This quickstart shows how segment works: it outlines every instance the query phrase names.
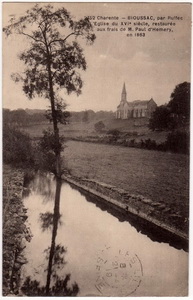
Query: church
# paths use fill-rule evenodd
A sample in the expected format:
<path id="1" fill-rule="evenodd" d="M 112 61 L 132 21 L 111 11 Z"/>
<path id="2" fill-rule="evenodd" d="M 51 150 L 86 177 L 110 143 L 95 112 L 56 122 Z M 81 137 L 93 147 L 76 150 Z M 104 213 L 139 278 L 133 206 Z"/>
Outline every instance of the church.
<path id="1" fill-rule="evenodd" d="M 137 100 L 130 102 L 127 101 L 127 94 L 126 90 L 125 83 L 124 83 L 122 91 L 120 104 L 118 105 L 116 113 L 116 119 L 120 119 L 139 118 L 150 118 L 152 113 L 156 109 L 157 105 L 153 99 L 152 98 L 149 100 Z"/>

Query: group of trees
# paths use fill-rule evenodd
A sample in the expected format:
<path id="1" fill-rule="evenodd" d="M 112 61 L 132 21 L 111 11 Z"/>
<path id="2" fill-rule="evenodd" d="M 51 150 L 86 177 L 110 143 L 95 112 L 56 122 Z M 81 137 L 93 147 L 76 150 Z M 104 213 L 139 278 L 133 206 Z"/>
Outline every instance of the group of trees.
<path id="1" fill-rule="evenodd" d="M 95 112 L 92 110 L 86 110 L 83 112 L 76 112 L 71 113 L 71 120 L 76 122 L 77 120 L 80 121 L 87 123 L 88 122 L 95 121 L 99 121 L 105 119 L 114 119 L 114 113 L 111 111 L 99 111 Z"/>
<path id="2" fill-rule="evenodd" d="M 21 127 L 48 122 L 48 118 L 50 121 L 50 118 L 51 110 L 41 110 L 19 109 L 15 110 L 3 109 L 3 119 L 4 123 L 9 124 L 11 124 L 15 126 Z M 62 123 L 80 122 L 87 123 L 104 119 L 113 119 L 115 114 L 111 111 L 101 111 L 95 112 L 92 110 L 88 110 L 77 112 L 69 112 L 65 110 L 62 112 L 61 116 L 65 122 Z"/>
<path id="3" fill-rule="evenodd" d="M 149 123 L 149 128 L 153 130 L 173 130 L 177 128 L 182 127 L 188 124 L 189 124 L 190 116 L 190 83 L 186 82 L 185 82 L 176 86 L 174 90 L 171 95 L 169 103 L 165 105 L 158 106 L 156 110 L 153 113 Z"/>
<path id="4" fill-rule="evenodd" d="M 189 121 L 190 123 L 190 83 L 186 82 L 177 85 L 171 95 L 170 100 L 168 104 L 157 107 L 152 116 L 149 123 L 149 128 L 153 130 L 157 130 L 162 131 L 162 130 L 169 131 L 164 147 L 168 150 L 175 152 L 177 152 L 189 154 L 190 144 Z"/>
<path id="5" fill-rule="evenodd" d="M 3 109 L 3 123 L 5 124 L 12 125 L 16 127 L 27 126 L 31 124 L 39 124 L 47 121 L 46 119 L 45 112 L 43 113 L 39 113 L 41 112 L 30 114 L 23 109 L 11 110 L 7 109 Z"/>

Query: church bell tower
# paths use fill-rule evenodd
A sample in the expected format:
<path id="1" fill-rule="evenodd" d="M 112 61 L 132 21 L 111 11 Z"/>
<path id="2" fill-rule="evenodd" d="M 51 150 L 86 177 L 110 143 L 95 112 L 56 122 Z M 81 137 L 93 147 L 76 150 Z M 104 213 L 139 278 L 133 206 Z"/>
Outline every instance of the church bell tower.
<path id="1" fill-rule="evenodd" d="M 124 83 L 121 96 L 121 102 L 123 102 L 123 103 L 127 101 L 127 95 L 126 90 L 125 83 Z"/>

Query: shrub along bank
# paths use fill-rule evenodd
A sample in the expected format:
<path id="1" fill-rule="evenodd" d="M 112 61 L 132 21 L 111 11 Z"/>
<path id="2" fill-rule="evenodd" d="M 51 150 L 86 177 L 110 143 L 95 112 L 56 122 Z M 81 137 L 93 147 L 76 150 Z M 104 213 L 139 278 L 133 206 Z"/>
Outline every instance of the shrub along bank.
<path id="1" fill-rule="evenodd" d="M 30 137 L 26 134 L 22 132 L 18 129 L 14 127 L 4 124 L 3 129 L 3 159 L 4 163 L 10 164 L 17 167 L 28 167 L 34 164 L 34 160 L 32 143 Z"/>
<path id="2" fill-rule="evenodd" d="M 22 200 L 23 189 L 24 175 L 23 171 L 11 167 L 7 165 L 4 165 L 3 174 L 3 295 L 6 296 L 17 295 L 19 292 L 20 280 L 21 268 L 23 264 L 27 263 L 26 259 L 23 252 L 26 246 L 26 243 L 31 240 L 31 233 L 26 221 L 28 217 L 27 216 L 27 211 L 24 206 Z"/>

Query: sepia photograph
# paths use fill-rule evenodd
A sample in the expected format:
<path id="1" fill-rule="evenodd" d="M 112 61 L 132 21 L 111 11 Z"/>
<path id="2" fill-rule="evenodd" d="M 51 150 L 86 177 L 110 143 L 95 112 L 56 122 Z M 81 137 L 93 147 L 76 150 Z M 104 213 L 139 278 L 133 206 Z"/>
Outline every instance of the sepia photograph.
<path id="1" fill-rule="evenodd" d="M 191 33 L 192 3 L 186 2 L 18 2 L 2 2 L 2 150 L 3 154 L 2 245 L 2 297 L 189 297 L 189 277 L 190 149 Z"/>

